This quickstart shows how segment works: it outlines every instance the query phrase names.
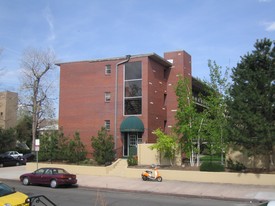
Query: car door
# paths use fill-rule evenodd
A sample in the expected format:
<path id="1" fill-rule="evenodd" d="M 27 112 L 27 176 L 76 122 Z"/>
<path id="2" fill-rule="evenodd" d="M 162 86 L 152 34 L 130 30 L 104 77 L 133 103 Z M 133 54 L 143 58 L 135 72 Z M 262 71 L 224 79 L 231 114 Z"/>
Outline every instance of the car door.
<path id="1" fill-rule="evenodd" d="M 53 172 L 51 168 L 47 168 L 49 169 L 46 169 L 44 173 L 41 177 L 41 181 L 44 182 L 41 184 L 50 184 L 51 178 L 52 180 Z"/>
<path id="2" fill-rule="evenodd" d="M 15 166 L 16 164 L 16 162 L 14 158 L 10 156 L 8 156 L 4 157 L 5 161 L 4 159 L 5 163 L 5 166 Z"/>
<path id="3" fill-rule="evenodd" d="M 30 180 L 31 183 L 36 184 L 43 184 L 42 177 L 43 179 L 43 175 L 45 171 L 45 170 L 46 169 L 43 168 L 39 169 L 34 172 L 29 176 Z"/>

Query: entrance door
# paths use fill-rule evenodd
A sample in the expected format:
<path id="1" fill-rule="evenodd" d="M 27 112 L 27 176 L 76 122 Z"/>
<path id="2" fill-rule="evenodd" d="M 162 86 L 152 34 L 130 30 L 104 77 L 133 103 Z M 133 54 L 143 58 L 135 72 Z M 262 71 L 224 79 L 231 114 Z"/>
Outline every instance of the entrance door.
<path id="1" fill-rule="evenodd" d="M 137 135 L 135 134 L 129 134 L 129 156 L 137 155 Z"/>
<path id="2" fill-rule="evenodd" d="M 137 155 L 137 145 L 139 140 L 138 135 L 138 133 L 124 133 L 123 151 L 123 156 Z"/>

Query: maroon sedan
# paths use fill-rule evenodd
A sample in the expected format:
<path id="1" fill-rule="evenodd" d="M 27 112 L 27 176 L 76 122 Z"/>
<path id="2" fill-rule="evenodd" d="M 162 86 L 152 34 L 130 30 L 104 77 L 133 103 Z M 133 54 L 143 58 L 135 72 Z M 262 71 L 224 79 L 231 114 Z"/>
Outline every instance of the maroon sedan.
<path id="1" fill-rule="evenodd" d="M 67 171 L 61 168 L 41 168 L 31 173 L 24 174 L 20 176 L 20 180 L 23 184 L 24 185 L 34 184 L 49 185 L 53 188 L 56 188 L 57 186 L 64 185 L 72 185 L 77 183 L 76 175 L 68 173 Z"/>

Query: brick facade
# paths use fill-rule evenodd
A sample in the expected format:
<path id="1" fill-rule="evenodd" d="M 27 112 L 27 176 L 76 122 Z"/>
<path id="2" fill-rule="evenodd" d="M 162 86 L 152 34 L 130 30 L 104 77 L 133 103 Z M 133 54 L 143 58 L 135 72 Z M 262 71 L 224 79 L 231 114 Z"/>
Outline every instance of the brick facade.
<path id="1" fill-rule="evenodd" d="M 124 58 L 117 58 L 87 61 L 59 63 L 60 69 L 60 92 L 59 127 L 62 128 L 65 135 L 72 137 L 74 133 L 79 130 L 82 142 L 86 145 L 87 150 L 91 154 L 92 150 L 91 145 L 91 137 L 96 136 L 101 127 L 104 126 L 106 120 L 110 120 L 110 134 L 114 135 L 115 105 L 115 82 L 116 64 L 126 59 Z M 177 99 L 174 91 L 174 87 L 178 81 L 177 74 L 189 77 L 191 82 L 191 56 L 187 53 L 183 51 L 177 51 L 175 52 L 168 52 L 164 54 L 164 58 L 154 54 L 138 55 L 132 56 L 129 62 L 136 62 L 140 61 L 142 66 L 142 115 L 135 115 L 144 123 L 144 132 L 141 134 L 142 138 L 142 142 L 153 143 L 156 141 L 156 136 L 151 132 L 160 127 L 163 131 L 170 132 L 172 127 L 175 122 L 174 117 L 177 106 Z M 119 129 L 121 124 L 126 117 L 123 113 L 124 85 L 124 65 L 119 65 L 118 70 L 117 116 L 117 153 L 118 157 L 129 154 L 125 149 L 126 134 L 121 133 Z M 110 102 L 105 102 L 105 93 L 110 91 L 111 97 Z M 106 65 L 111 65 L 111 74 L 105 74 L 105 69 Z"/>

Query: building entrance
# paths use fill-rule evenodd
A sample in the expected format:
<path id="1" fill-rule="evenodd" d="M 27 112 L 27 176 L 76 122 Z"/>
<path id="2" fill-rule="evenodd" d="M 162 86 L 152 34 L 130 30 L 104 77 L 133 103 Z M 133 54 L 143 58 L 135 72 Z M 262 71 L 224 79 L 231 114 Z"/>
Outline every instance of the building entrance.
<path id="1" fill-rule="evenodd" d="M 130 132 L 128 133 L 124 133 L 123 142 L 123 156 L 126 157 L 134 155 L 137 155 L 137 145 L 142 142 L 142 134 L 137 132 Z"/>

